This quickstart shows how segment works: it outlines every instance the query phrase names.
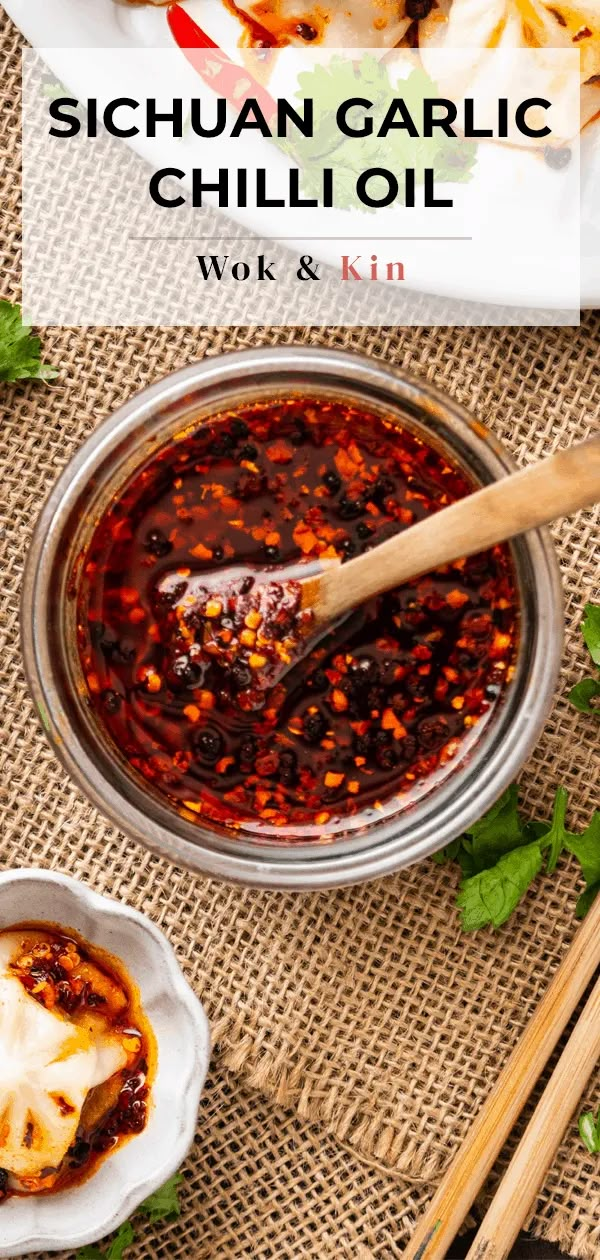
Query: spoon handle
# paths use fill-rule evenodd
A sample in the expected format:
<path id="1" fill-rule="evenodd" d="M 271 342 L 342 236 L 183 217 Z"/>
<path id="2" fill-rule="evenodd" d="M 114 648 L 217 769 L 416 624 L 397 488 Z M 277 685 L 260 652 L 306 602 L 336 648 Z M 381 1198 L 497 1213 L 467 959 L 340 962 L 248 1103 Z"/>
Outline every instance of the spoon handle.
<path id="1" fill-rule="evenodd" d="M 559 452 L 529 467 L 501 479 L 433 514 L 401 534 L 382 543 L 354 560 L 327 569 L 318 578 L 317 616 L 319 620 L 331 620 L 373 596 L 463 556 L 470 556 L 527 530 L 541 526 L 600 500 L 600 435 Z"/>

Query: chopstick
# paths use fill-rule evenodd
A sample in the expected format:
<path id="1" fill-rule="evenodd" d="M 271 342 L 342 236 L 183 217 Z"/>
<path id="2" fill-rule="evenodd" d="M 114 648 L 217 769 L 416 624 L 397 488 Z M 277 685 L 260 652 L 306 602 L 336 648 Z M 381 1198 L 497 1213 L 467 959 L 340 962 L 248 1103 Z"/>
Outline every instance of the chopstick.
<path id="1" fill-rule="evenodd" d="M 562 1137 L 600 1054 L 600 980 L 598 980 L 581 1014 L 512 1159 L 468 1253 L 467 1260 L 505 1260 L 527 1216 L 559 1147 Z"/>
<path id="2" fill-rule="evenodd" d="M 598 896 L 580 928 L 518 1043 L 502 1071 L 491 1094 L 484 1104 L 403 1253 L 403 1260 L 443 1260 L 514 1125 L 537 1080 L 600 964 L 600 896 Z M 595 1035 L 588 1040 L 589 1076 L 598 1053 Z M 476 1252 L 478 1260 L 496 1260 L 495 1252 Z M 561 1137 L 563 1111 L 555 1123 Z M 575 1097 L 563 1125 L 565 1126 L 576 1102 Z M 555 1099 L 555 1113 L 558 1118 L 559 1100 Z M 538 1149 L 535 1156 L 539 1161 L 544 1153 Z M 573 1052 L 579 1057 L 579 1039 Z M 581 1075 L 578 1079 L 582 1090 L 585 1082 Z M 534 1195 L 539 1179 L 531 1191 Z M 598 1000 L 594 989 L 593 998 Z"/>

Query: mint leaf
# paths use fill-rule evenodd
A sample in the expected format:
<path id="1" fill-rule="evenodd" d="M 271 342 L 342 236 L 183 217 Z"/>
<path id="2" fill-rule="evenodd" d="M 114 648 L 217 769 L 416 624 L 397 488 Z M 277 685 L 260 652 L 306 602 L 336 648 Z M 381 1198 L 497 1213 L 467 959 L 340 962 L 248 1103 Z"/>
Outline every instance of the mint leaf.
<path id="1" fill-rule="evenodd" d="M 590 603 L 586 603 L 584 610 L 584 618 L 582 624 L 582 631 L 584 640 L 589 651 L 593 662 L 600 667 L 600 605 Z"/>
<path id="2" fill-rule="evenodd" d="M 442 849 L 432 855 L 434 862 L 440 865 L 443 865 L 450 861 L 457 860 L 461 844 L 460 836 Z"/>
<path id="3" fill-rule="evenodd" d="M 22 322 L 21 307 L 6 300 L 0 300 L 0 381 L 7 382 L 30 378 L 48 380 L 58 375 L 56 369 L 41 363 L 41 346 L 40 339 L 32 334 L 30 328 Z"/>
<path id="4" fill-rule="evenodd" d="M 600 1112 L 597 1119 L 592 1112 L 581 1114 L 578 1123 L 579 1132 L 582 1140 L 588 1151 L 592 1154 L 600 1153 Z"/>
<path id="5" fill-rule="evenodd" d="M 600 704 L 593 704 L 592 702 L 600 697 L 600 679 L 596 680 L 592 678 L 584 678 L 572 688 L 568 695 L 568 700 L 581 712 L 593 715 L 600 719 Z"/>
<path id="6" fill-rule="evenodd" d="M 471 826 L 466 833 L 450 843 L 434 857 L 439 865 L 452 861 L 458 864 L 463 876 L 457 897 L 457 904 L 462 913 L 461 920 L 464 930 L 471 931 L 486 925 L 500 926 L 509 916 L 541 868 L 546 850 L 548 871 L 553 872 L 564 849 L 579 859 L 587 887 L 577 901 L 575 912 L 578 918 L 584 918 L 600 889 L 600 810 L 596 810 L 587 827 L 581 834 L 572 833 L 565 827 L 569 793 L 560 785 L 556 791 L 552 817 L 549 823 L 536 819 L 524 820 L 518 810 L 518 785 L 512 784 L 480 820 Z"/>
<path id="7" fill-rule="evenodd" d="M 483 818 L 469 829 L 467 834 L 471 842 L 466 848 L 472 859 L 473 873 L 477 873 L 496 864 L 503 855 L 523 845 L 525 841 L 523 825 L 519 816 L 518 805 L 518 784 L 512 784 L 486 813 Z"/>
<path id="8" fill-rule="evenodd" d="M 162 1220 L 173 1220 L 180 1216 L 181 1206 L 179 1199 L 179 1187 L 185 1182 L 181 1174 L 176 1173 L 158 1190 L 147 1198 L 140 1206 L 139 1211 L 147 1215 L 152 1224 Z"/>
<path id="9" fill-rule="evenodd" d="M 542 854 L 538 841 L 506 853 L 491 869 L 481 871 L 473 876 L 463 880 L 457 898 L 457 904 L 462 913 L 462 926 L 465 931 L 473 931 L 489 924 L 497 928 L 507 920 L 542 867 Z"/>
<path id="10" fill-rule="evenodd" d="M 531 820 L 525 824 L 523 829 L 525 841 L 527 843 L 537 840 L 548 833 L 548 823 L 540 820 Z"/>

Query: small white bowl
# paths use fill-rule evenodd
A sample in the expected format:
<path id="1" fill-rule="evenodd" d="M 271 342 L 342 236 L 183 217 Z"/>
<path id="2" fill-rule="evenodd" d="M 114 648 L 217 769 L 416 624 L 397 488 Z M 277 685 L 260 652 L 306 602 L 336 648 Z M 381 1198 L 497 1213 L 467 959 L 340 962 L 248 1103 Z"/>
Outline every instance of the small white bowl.
<path id="1" fill-rule="evenodd" d="M 50 1196 L 12 1197 L 0 1206 L 0 1257 L 20 1256 L 43 1250 L 69 1250 L 99 1240 L 126 1220 L 146 1197 L 162 1186 L 181 1164 L 193 1143 L 199 1101 L 210 1059 L 210 1033 L 206 1013 L 181 972 L 171 945 L 151 921 L 130 907 L 100 895 L 71 877 L 39 869 L 20 869 L 0 873 L 0 930 L 23 921 L 46 921 L 72 928 L 85 939 L 121 959 L 140 991 L 142 1005 L 156 1037 L 158 1060 L 146 1127 L 106 1159 L 85 1183 Z"/>

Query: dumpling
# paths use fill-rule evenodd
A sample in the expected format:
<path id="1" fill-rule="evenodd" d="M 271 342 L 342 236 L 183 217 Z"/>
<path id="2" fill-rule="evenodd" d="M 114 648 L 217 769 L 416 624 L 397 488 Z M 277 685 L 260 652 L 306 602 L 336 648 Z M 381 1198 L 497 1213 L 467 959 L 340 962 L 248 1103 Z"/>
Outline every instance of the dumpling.
<path id="1" fill-rule="evenodd" d="M 66 1017 L 47 1009 L 28 994 L 18 978 L 5 972 L 0 977 L 0 1166 L 21 1183 L 39 1177 L 45 1169 L 57 1169 L 75 1138 L 82 1109 L 89 1091 L 125 1066 L 128 1057 L 119 1038 L 109 1033 L 78 1026 Z"/>
<path id="2" fill-rule="evenodd" d="M 269 33 L 276 43 L 292 42 L 300 44 L 314 42 L 332 47 L 392 47 L 398 44 L 407 31 L 412 19 L 406 15 L 406 0 L 330 0 L 326 3 L 311 3 L 306 0 L 234 0 L 225 0 L 226 5 L 239 16 L 257 24 Z"/>
<path id="3" fill-rule="evenodd" d="M 419 45 L 426 56 L 427 49 L 436 47 L 459 50 L 470 48 L 574 48 L 580 50 L 582 91 L 581 126 L 585 125 L 600 109 L 600 80 L 592 82 L 600 73 L 600 0 L 578 0 L 573 4 L 556 0 L 475 0 L 439 0 L 439 4 L 419 24 Z"/>

